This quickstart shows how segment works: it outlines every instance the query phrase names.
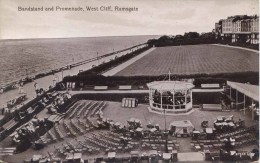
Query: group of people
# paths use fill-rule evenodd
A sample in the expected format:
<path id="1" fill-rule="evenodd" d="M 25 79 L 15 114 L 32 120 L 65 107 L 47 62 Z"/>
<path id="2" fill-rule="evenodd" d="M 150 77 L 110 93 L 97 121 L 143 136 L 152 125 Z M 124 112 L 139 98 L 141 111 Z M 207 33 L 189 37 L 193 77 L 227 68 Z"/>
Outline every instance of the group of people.
<path id="1" fill-rule="evenodd" d="M 158 104 L 169 105 L 185 105 L 185 101 L 186 103 L 190 102 L 190 98 L 189 96 L 185 97 L 185 94 L 184 94 L 180 92 L 175 92 L 175 94 L 171 93 L 170 91 L 164 92 L 162 94 L 156 90 L 155 91 L 153 95 L 153 99 L 154 103 Z M 179 109 L 178 107 L 175 109 Z M 186 97 L 186 102 L 185 100 Z"/>
<path id="2" fill-rule="evenodd" d="M 3 107 L 1 109 L 1 114 L 4 115 L 7 113 L 10 113 L 10 110 L 7 106 L 3 105 Z"/>

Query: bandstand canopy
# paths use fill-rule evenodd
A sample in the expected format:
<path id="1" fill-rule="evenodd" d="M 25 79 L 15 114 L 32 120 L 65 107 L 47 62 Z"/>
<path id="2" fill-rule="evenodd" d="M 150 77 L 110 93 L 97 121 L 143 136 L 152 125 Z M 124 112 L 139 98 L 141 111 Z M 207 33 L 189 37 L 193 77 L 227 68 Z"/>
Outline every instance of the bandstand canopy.
<path id="1" fill-rule="evenodd" d="M 195 86 L 192 83 L 183 81 L 155 81 L 153 82 L 147 84 L 147 85 L 149 89 L 152 89 L 160 91 L 160 90 L 162 91 L 166 91 L 183 90 L 187 90 L 192 88 Z"/>

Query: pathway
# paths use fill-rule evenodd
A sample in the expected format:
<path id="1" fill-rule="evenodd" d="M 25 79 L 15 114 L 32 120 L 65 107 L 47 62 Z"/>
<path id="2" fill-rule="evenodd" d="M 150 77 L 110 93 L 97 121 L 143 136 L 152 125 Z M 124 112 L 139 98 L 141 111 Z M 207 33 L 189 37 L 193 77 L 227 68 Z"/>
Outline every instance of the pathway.
<path id="1" fill-rule="evenodd" d="M 255 50 L 247 48 L 234 46 L 227 45 L 219 44 L 213 44 L 211 45 L 222 46 L 232 48 L 240 49 L 249 51 L 257 53 L 259 53 L 259 51 L 257 50 Z"/>
<path id="2" fill-rule="evenodd" d="M 157 48 L 155 48 L 154 47 L 146 51 L 141 54 L 140 54 L 135 57 L 134 57 L 131 59 L 121 64 L 106 72 L 101 75 L 105 76 L 112 76 L 119 72 L 120 71 L 124 69 L 130 65 L 143 57 L 151 52 Z"/>
<path id="3" fill-rule="evenodd" d="M 92 68 L 92 65 L 97 65 L 103 62 L 107 62 L 116 57 L 116 56 L 119 57 L 128 53 L 132 51 L 130 50 L 129 50 L 110 56 L 97 60 L 78 66 L 73 68 L 69 70 L 65 70 L 62 72 L 55 73 L 54 75 L 51 75 L 40 78 L 35 80 L 36 83 L 38 83 L 38 87 L 41 88 L 43 88 L 45 90 L 49 88 L 49 86 L 53 86 L 54 81 L 53 81 L 55 77 L 57 80 L 57 82 L 61 81 L 63 77 L 68 76 L 78 75 L 79 71 L 84 71 L 88 70 Z M 0 108 L 4 107 L 3 106 L 3 105 L 6 106 L 7 102 L 13 99 L 17 96 L 19 96 L 18 91 L 18 89 L 14 89 L 3 93 L 4 94 L 0 94 Z M 34 82 L 30 82 L 30 83 L 25 84 L 23 88 L 27 94 L 28 99 L 25 101 L 23 102 L 26 103 L 33 99 L 36 95 L 34 86 Z M 0 120 L 1 118 L 2 114 L 1 116 L 0 114 Z"/>
<path id="4" fill-rule="evenodd" d="M 117 93 L 117 94 L 132 93 L 147 93 L 148 95 L 149 91 L 150 90 L 95 90 L 97 91 L 93 90 L 88 90 L 84 91 L 70 91 L 71 96 L 72 95 L 79 94 L 86 94 L 84 93 L 93 94 L 105 94 L 103 93 L 109 94 L 113 94 Z"/>

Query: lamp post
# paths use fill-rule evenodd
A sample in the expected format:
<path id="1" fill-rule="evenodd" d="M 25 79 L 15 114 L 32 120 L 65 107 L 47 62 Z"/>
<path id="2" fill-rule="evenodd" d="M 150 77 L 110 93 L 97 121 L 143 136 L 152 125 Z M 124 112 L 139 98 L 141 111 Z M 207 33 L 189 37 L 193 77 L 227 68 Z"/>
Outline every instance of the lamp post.
<path id="1" fill-rule="evenodd" d="M 64 70 L 62 68 L 61 77 L 63 81 L 63 74 L 64 76 L 63 72 Z"/>
<path id="2" fill-rule="evenodd" d="M 165 127 L 164 135 L 165 137 L 165 152 L 168 153 L 168 148 L 166 147 L 168 147 L 167 143 L 168 145 L 168 135 L 166 127 L 166 111 L 164 107 L 164 113 Z"/>
<path id="3" fill-rule="evenodd" d="M 99 66 L 99 56 L 97 51 L 97 56 L 98 64 Z"/>

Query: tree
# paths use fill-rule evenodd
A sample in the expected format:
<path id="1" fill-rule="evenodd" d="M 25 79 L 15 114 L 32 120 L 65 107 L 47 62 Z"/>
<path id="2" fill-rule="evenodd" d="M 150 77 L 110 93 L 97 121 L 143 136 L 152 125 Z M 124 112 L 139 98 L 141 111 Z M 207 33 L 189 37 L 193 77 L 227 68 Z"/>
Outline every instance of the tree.
<path id="1" fill-rule="evenodd" d="M 186 39 L 194 39 L 199 38 L 200 34 L 196 32 L 187 32 L 189 33 L 185 33 L 184 36 Z"/>

